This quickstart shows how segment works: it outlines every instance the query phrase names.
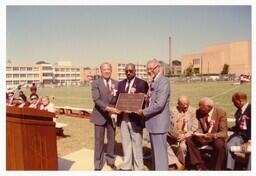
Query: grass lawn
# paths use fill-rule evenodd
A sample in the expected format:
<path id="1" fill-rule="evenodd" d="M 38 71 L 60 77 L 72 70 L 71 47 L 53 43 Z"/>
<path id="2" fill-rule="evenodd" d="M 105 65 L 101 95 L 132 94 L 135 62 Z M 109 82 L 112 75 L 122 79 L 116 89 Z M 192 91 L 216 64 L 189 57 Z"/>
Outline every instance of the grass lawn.
<path id="1" fill-rule="evenodd" d="M 212 82 L 208 83 L 179 83 L 171 85 L 171 107 L 176 106 L 177 96 L 184 95 L 188 96 L 192 106 L 196 107 L 199 99 L 205 96 L 211 97 L 214 101 L 216 105 L 223 108 L 227 113 L 228 118 L 232 118 L 235 110 L 235 108 L 232 103 L 231 98 L 232 94 L 238 90 L 247 93 L 249 100 L 251 99 L 251 84 L 243 85 L 232 85 L 232 82 Z M 93 149 L 94 143 L 94 130 L 93 126 L 88 119 L 82 119 L 73 117 L 59 116 L 59 118 L 57 121 L 66 123 L 70 126 L 64 128 L 64 133 L 68 136 L 59 140 L 58 141 L 58 154 L 62 156 L 80 149 L 84 147 L 86 148 Z M 63 106 L 69 106 L 85 108 L 93 108 L 93 103 L 91 97 L 91 92 L 90 87 L 77 87 L 75 88 L 39 88 L 38 91 L 39 96 L 47 95 L 56 98 L 52 101 L 56 104 L 54 105 Z M 116 148 L 116 154 L 122 154 L 121 141 L 120 135 L 120 131 L 117 127 L 116 134 L 116 139 L 117 143 Z M 25 94 L 29 96 L 29 90 L 24 90 Z M 147 146 L 148 145 L 145 141 L 144 145 Z M 229 124 L 230 127 L 233 124 Z"/>

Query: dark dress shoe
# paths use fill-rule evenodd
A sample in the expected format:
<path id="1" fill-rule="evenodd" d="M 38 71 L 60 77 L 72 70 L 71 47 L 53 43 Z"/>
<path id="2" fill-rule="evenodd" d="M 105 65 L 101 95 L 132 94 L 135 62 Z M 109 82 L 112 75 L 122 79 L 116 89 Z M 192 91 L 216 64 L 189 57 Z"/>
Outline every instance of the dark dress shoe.
<path id="1" fill-rule="evenodd" d="M 115 164 L 109 164 L 107 163 L 108 166 L 113 170 L 117 170 L 117 166 L 116 168 Z"/>

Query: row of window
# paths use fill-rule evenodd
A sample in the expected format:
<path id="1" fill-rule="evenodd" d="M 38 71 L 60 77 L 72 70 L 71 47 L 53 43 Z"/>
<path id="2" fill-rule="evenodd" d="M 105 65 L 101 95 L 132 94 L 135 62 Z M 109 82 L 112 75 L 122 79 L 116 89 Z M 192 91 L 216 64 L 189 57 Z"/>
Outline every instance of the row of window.
<path id="1" fill-rule="evenodd" d="M 6 67 L 6 71 L 38 71 L 39 69 L 39 67 Z"/>
<path id="2" fill-rule="evenodd" d="M 6 67 L 6 71 L 39 71 L 39 67 Z M 54 70 L 57 71 L 68 72 L 72 71 L 70 72 L 80 72 L 80 68 L 55 68 Z M 44 66 L 43 65 L 42 70 L 47 71 L 52 71 L 53 69 L 52 67 L 48 66 Z"/>
<path id="3" fill-rule="evenodd" d="M 39 78 L 39 74 L 6 74 L 6 78 Z"/>
<path id="4" fill-rule="evenodd" d="M 55 74 L 55 77 L 80 77 L 80 74 Z"/>
<path id="5" fill-rule="evenodd" d="M 66 72 L 71 72 L 69 71 L 74 72 L 80 72 L 80 68 L 55 68 L 56 73 L 57 71 Z"/>

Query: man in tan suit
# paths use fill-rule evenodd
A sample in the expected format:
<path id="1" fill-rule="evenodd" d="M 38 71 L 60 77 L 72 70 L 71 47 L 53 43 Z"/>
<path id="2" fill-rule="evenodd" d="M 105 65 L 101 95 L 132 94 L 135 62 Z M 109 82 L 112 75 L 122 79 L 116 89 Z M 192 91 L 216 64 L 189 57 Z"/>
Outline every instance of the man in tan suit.
<path id="1" fill-rule="evenodd" d="M 168 133 L 167 140 L 168 144 L 168 157 L 169 167 L 173 166 L 177 168 L 179 170 L 184 170 L 185 168 L 185 159 L 187 152 L 187 147 L 185 142 L 185 138 L 191 136 L 193 132 L 197 130 L 198 126 L 198 121 L 196 118 L 195 113 L 195 109 L 189 105 L 189 100 L 184 96 L 180 96 L 177 101 L 177 106 L 171 109 L 171 129 Z"/>
<path id="2" fill-rule="evenodd" d="M 226 113 L 222 109 L 218 108 L 213 105 L 213 101 L 209 98 L 205 97 L 199 101 L 199 108 L 196 112 L 196 117 L 199 122 L 199 127 L 196 134 L 195 132 L 191 137 L 186 138 L 186 142 L 188 147 L 188 152 L 190 160 L 190 164 L 196 166 L 200 170 L 207 170 L 207 169 L 201 157 L 199 152 L 198 147 L 205 145 L 210 145 L 214 148 L 216 160 L 215 170 L 221 170 L 222 168 L 225 157 L 225 140 L 227 137 L 227 120 Z"/>

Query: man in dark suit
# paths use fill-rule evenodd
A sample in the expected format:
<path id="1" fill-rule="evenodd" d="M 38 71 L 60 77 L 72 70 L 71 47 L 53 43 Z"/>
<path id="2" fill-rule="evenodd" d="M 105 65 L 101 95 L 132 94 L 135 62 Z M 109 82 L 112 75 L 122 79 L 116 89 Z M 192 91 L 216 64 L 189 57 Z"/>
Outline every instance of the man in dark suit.
<path id="1" fill-rule="evenodd" d="M 250 145 L 251 137 L 251 105 L 247 100 L 247 96 L 245 93 L 241 92 L 235 92 L 237 93 L 233 94 L 232 99 L 234 106 L 238 109 L 235 113 L 235 117 L 236 121 L 235 125 L 231 129 L 234 133 L 230 136 L 227 142 L 226 147 L 227 162 L 226 167 L 230 170 L 234 170 L 235 166 L 235 157 L 234 152 L 231 151 L 231 147 L 234 146 L 242 146 L 242 149 L 245 148 Z M 250 161 L 249 161 L 247 169 L 250 170 Z M 247 153 L 246 150 L 241 150 L 245 153 Z M 250 155 L 249 153 L 248 151 L 248 155 Z"/>
<path id="2" fill-rule="evenodd" d="M 210 145 L 214 148 L 215 152 L 216 159 L 215 170 L 221 170 L 225 157 L 225 140 L 227 136 L 227 120 L 226 113 L 222 109 L 215 107 L 212 100 L 207 97 L 203 97 L 199 102 L 199 108 L 196 112 L 196 117 L 199 123 L 198 126 L 199 127 L 196 133 L 190 137 L 186 138 L 186 143 L 188 147 L 188 152 L 190 160 L 190 165 L 194 165 L 200 170 L 207 170 L 207 169 L 201 157 L 198 147 L 205 145 Z"/>
<path id="3" fill-rule="evenodd" d="M 121 135 L 123 151 L 124 153 L 123 162 L 121 166 L 120 170 L 143 170 L 143 166 L 144 166 L 143 162 L 142 141 L 142 134 L 143 126 L 144 126 L 142 117 L 139 117 L 137 114 L 124 112 L 119 117 L 121 121 Z M 147 94 L 148 89 L 148 85 L 146 81 L 143 80 L 136 77 L 136 74 L 135 65 L 131 63 L 128 63 L 125 67 L 125 73 L 127 78 L 121 81 L 118 85 L 118 93 L 126 93 L 130 94 L 135 93 L 142 93 Z"/>
<path id="4" fill-rule="evenodd" d="M 105 160 L 107 161 L 107 165 L 111 167 L 114 170 L 116 170 L 115 161 L 114 151 L 115 135 L 115 123 L 114 114 L 118 114 L 119 112 L 115 107 L 118 83 L 116 80 L 111 79 L 112 67 L 109 63 L 103 63 L 100 67 L 102 77 L 92 82 L 92 97 L 95 104 L 93 109 L 91 121 L 95 126 L 95 139 L 94 160 L 94 164 L 95 170 L 101 170 L 105 164 Z M 105 128 L 107 132 L 107 152 L 104 157 L 104 144 Z"/>
<path id="5" fill-rule="evenodd" d="M 147 67 L 148 73 L 152 80 L 151 83 L 149 93 L 149 106 L 142 110 L 140 110 L 136 113 L 141 116 L 144 116 L 145 120 L 145 126 L 149 132 L 151 144 L 153 170 L 168 170 L 168 165 L 167 140 L 167 133 L 170 128 L 170 111 L 169 107 L 170 93 L 170 83 L 169 79 L 163 76 L 161 72 L 161 67 L 159 62 L 155 58 L 147 63 Z"/>

